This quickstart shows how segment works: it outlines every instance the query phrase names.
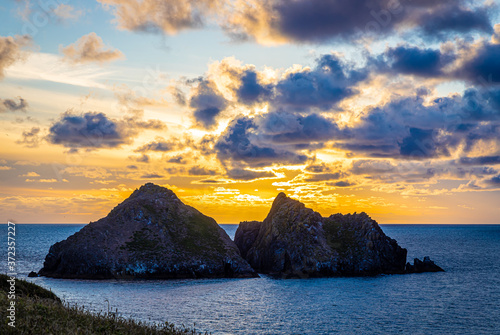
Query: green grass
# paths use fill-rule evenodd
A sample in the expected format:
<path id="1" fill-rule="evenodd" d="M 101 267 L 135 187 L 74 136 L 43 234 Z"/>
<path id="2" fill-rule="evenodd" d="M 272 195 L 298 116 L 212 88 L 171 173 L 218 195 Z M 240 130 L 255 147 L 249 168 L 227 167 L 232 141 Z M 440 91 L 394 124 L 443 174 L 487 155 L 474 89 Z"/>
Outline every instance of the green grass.
<path id="1" fill-rule="evenodd" d="M 144 228 L 140 231 L 134 232 L 133 238 L 131 242 L 126 242 L 126 247 L 121 247 L 130 251 L 141 252 L 153 252 L 153 253 L 157 251 L 159 242 L 157 240 L 150 238 L 147 232 L 151 230 L 147 228 Z"/>
<path id="2" fill-rule="evenodd" d="M 7 296 L 9 290 L 8 277 L 0 274 L 0 307 L 2 318 L 0 325 L 0 334 L 130 334 L 161 334 L 168 335 L 191 334 L 198 334 L 194 329 L 178 328 L 168 322 L 158 325 L 151 325 L 118 316 L 117 313 L 110 312 L 97 314 L 89 312 L 82 307 L 70 306 L 61 302 L 55 294 L 36 285 L 16 278 L 16 317 L 15 328 L 9 326 L 5 313 L 10 303 Z"/>

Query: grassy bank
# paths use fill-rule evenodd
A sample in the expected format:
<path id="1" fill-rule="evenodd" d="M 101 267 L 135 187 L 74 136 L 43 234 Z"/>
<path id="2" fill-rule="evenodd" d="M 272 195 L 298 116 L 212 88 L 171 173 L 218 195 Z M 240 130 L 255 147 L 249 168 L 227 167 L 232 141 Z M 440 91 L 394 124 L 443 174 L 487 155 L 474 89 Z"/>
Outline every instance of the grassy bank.
<path id="1" fill-rule="evenodd" d="M 9 313 L 10 300 L 8 299 L 10 284 L 6 275 L 0 274 L 0 307 L 2 318 L 0 325 L 0 334 L 121 334 L 167 334 L 171 335 L 186 334 L 198 334 L 192 329 L 180 329 L 171 324 L 166 323 L 159 326 L 153 326 L 129 319 L 122 318 L 113 313 L 97 314 L 89 312 L 79 307 L 69 306 L 61 302 L 55 294 L 39 286 L 24 280 L 16 279 L 15 329 L 7 324 L 11 321 L 7 317 Z"/>

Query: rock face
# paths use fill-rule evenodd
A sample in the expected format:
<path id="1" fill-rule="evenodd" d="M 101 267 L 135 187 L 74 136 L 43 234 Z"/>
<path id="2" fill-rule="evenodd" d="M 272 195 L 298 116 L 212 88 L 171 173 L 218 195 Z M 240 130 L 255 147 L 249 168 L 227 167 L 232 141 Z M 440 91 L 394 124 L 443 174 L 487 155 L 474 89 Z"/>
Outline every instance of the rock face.
<path id="1" fill-rule="evenodd" d="M 417 258 L 414 259 L 414 264 L 412 265 L 409 263 L 406 264 L 406 273 L 413 273 L 434 272 L 444 272 L 444 270 L 440 267 L 435 264 L 427 255 L 426 257 L 424 257 L 423 261 L 421 261 Z"/>
<path id="2" fill-rule="evenodd" d="M 256 273 L 240 255 L 238 248 L 223 229 L 219 227 L 215 220 L 186 205 L 170 190 L 153 184 L 146 184 L 136 191 L 127 199 L 116 207 L 104 218 L 89 224 L 67 239 L 51 246 L 39 275 L 60 278 L 88 278 L 93 279 L 116 278 L 156 278 L 160 279 L 183 278 L 246 277 L 256 277 Z"/>
<path id="3" fill-rule="evenodd" d="M 338 214 L 325 218 L 300 202 L 287 197 L 284 193 L 280 193 L 274 201 L 271 209 L 264 222 L 242 222 L 235 235 L 235 241 L 243 256 L 256 271 L 285 278 L 298 277 L 345 276 L 356 276 L 382 274 L 406 273 L 406 260 L 407 250 L 400 247 L 396 241 L 386 236 L 377 223 L 364 213 L 344 215 Z"/>

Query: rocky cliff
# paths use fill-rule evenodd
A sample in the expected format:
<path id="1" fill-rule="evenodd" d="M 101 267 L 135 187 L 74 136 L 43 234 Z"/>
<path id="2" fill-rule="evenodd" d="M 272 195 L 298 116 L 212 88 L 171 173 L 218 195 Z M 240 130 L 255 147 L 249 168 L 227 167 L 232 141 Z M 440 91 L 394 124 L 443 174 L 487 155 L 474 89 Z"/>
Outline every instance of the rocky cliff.
<path id="1" fill-rule="evenodd" d="M 225 232 L 213 219 L 186 205 L 170 190 L 153 184 L 146 184 L 136 191 L 127 199 L 116 207 L 104 218 L 89 224 L 67 239 L 51 246 L 39 275 L 60 278 L 89 278 L 93 279 L 110 278 L 191 278 L 234 277 L 253 277 L 257 274 L 240 255 L 238 248 Z"/>
<path id="2" fill-rule="evenodd" d="M 280 193 L 274 201 L 271 209 L 264 222 L 242 222 L 235 235 L 235 242 L 244 257 L 256 271 L 286 278 L 293 277 L 350 276 L 419 272 L 425 267 L 419 265 L 415 267 L 410 265 L 407 272 L 406 257 L 407 251 L 399 246 L 396 241 L 386 236 L 377 223 L 364 213 L 344 215 L 338 214 L 325 218 L 300 202 L 287 197 L 284 193 Z"/>

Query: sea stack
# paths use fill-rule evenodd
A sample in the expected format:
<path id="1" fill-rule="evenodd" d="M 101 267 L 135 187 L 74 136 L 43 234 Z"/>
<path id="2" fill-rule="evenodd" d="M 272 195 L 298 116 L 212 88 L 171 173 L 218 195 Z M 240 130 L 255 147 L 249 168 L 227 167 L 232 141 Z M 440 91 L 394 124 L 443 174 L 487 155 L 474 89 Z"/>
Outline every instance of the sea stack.
<path id="1" fill-rule="evenodd" d="M 344 215 L 336 214 L 326 218 L 296 200 L 287 197 L 284 193 L 280 193 L 276 198 L 268 215 L 263 222 L 242 222 L 235 235 L 235 241 L 244 257 L 257 272 L 285 278 L 299 278 L 333 276 L 356 276 L 418 272 L 413 268 L 406 270 L 406 262 L 407 250 L 400 247 L 396 241 L 386 236 L 378 224 L 365 213 Z"/>
<path id="2" fill-rule="evenodd" d="M 132 192 L 131 196 L 116 207 L 104 218 L 87 225 L 78 232 L 66 239 L 51 246 L 39 275 L 58 278 L 78 278 L 95 279 L 118 278 L 147 278 L 162 279 L 185 278 L 241 278 L 257 276 L 255 272 L 241 256 L 238 248 L 216 221 L 184 203 L 169 189 L 149 183 Z"/>

